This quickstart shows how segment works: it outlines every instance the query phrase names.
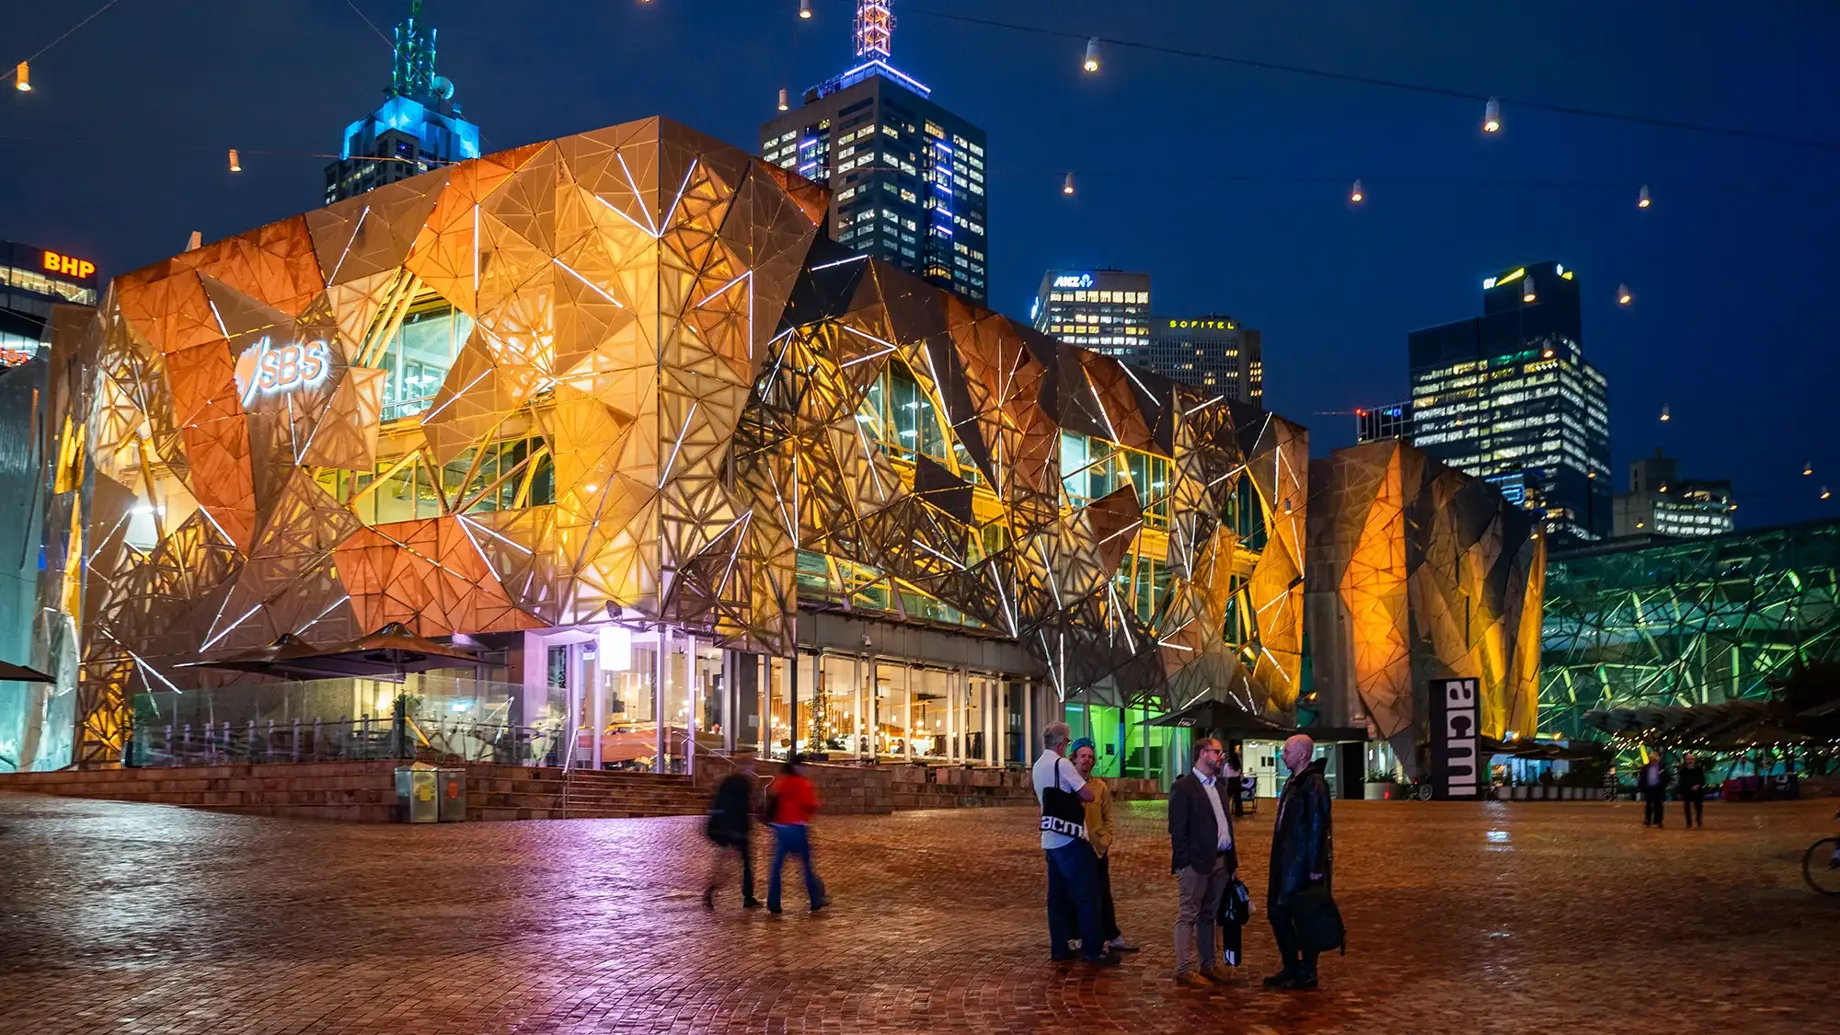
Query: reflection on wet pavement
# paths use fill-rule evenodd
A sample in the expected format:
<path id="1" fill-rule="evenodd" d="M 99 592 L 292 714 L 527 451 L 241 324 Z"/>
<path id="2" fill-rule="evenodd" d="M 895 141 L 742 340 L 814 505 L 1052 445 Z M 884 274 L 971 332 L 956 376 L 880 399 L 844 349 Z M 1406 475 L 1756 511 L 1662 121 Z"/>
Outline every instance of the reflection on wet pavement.
<path id="1" fill-rule="evenodd" d="M 795 878 L 784 917 L 742 911 L 731 888 L 712 915 L 699 902 L 706 861 L 695 818 L 382 827 L 230 816 L 143 805 L 0 796 L 0 1032 L 629 1032 L 1400 1031 L 1613 1030 L 1657 1023 L 1676 1031 L 1816 1031 L 1830 1028 L 1840 902 L 1815 897 L 1800 884 L 1800 849 L 1833 830 L 1832 802 L 1707 806 L 1708 830 L 1644 830 L 1634 804 L 1337 802 L 1336 888 L 1349 929 L 1350 955 L 1323 960 L 1320 991 L 1286 996 L 1257 987 L 1275 955 L 1262 917 L 1270 812 L 1238 821 L 1243 871 L 1259 907 L 1237 983 L 1209 995 L 1171 984 L 1174 892 L 1161 804 L 1128 804 L 1112 870 L 1121 926 L 1145 950 L 1103 974 L 1047 961 L 1041 857 L 1031 814 L 1006 808 L 820 819 L 814 855 L 837 905 L 811 916 Z M 764 881 L 765 839 L 755 849 Z"/>

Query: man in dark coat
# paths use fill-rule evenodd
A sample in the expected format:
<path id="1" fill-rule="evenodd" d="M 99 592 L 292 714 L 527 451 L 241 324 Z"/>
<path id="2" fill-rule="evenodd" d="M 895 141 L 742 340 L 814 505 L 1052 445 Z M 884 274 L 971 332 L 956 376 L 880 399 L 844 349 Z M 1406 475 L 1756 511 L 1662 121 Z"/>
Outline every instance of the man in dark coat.
<path id="1" fill-rule="evenodd" d="M 1705 771 L 1693 753 L 1687 753 L 1677 771 L 1677 796 L 1682 803 L 1687 827 L 1691 830 L 1697 823 L 1703 830 L 1703 805 L 1706 781 Z"/>
<path id="2" fill-rule="evenodd" d="M 1314 885 L 1330 886 L 1332 879 L 1332 832 L 1329 793 L 1321 760 L 1311 761 L 1314 745 L 1310 737 L 1299 734 L 1284 742 L 1282 759 L 1292 774 L 1281 793 L 1271 846 L 1267 912 L 1284 963 L 1280 972 L 1264 980 L 1265 986 L 1297 991 L 1317 987 L 1317 952 L 1304 952 L 1295 928 L 1294 900 L 1299 892 Z"/>
<path id="3" fill-rule="evenodd" d="M 715 892 L 730 858 L 739 855 L 742 877 L 743 902 L 744 908 L 758 908 L 762 903 L 755 897 L 750 844 L 751 816 L 754 792 L 751 768 L 742 767 L 721 782 L 713 796 L 705 833 L 716 849 L 704 898 L 705 907 L 713 911 Z"/>

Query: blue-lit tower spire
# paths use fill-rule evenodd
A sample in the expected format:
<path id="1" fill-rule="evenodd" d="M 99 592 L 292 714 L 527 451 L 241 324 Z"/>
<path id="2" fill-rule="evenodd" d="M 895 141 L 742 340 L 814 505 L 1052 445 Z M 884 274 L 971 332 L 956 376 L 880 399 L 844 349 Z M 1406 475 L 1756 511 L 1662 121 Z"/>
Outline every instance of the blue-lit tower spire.
<path id="1" fill-rule="evenodd" d="M 986 138 L 981 128 L 931 100 L 931 88 L 892 66 L 893 0 L 858 0 L 853 26 L 854 62 L 847 70 L 803 92 L 803 106 L 763 125 L 761 143 L 764 160 L 831 187 L 833 201 L 828 233 L 834 241 L 893 263 L 979 303 L 987 302 Z"/>
<path id="2" fill-rule="evenodd" d="M 328 204 L 451 163 L 480 156 L 479 128 L 461 117 L 461 106 L 453 100 L 454 84 L 436 71 L 436 30 L 422 19 L 423 0 L 411 0 L 409 15 L 394 28 L 392 77 L 382 106 L 368 116 L 349 125 L 345 131 L 338 160 L 327 167 L 325 200 Z"/>

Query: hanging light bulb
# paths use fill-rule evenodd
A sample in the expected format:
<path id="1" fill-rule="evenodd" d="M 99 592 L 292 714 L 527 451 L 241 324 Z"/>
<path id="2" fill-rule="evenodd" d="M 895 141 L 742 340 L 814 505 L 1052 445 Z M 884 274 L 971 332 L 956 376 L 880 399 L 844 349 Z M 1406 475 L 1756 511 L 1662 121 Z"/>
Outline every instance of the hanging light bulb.
<path id="1" fill-rule="evenodd" d="M 33 89 L 30 82 L 29 63 L 22 61 L 16 66 L 16 89 L 21 92 L 29 92 Z"/>
<path id="2" fill-rule="evenodd" d="M 1067 173 L 1063 184 L 1062 191 L 1063 195 L 1073 195 L 1075 192 L 1073 173 Z"/>
<path id="3" fill-rule="evenodd" d="M 1362 182 L 1359 178 L 1353 182 L 1350 194 L 1350 199 L 1351 203 L 1361 203 L 1364 199 L 1364 192 Z"/>
<path id="4" fill-rule="evenodd" d="M 1537 297 L 1536 287 L 1534 279 L 1530 274 L 1523 279 L 1523 303 L 1531 303 L 1535 301 Z"/>
<path id="5" fill-rule="evenodd" d="M 1671 416 L 1669 407 L 1665 402 L 1662 407 L 1659 419 L 1663 422 L 1671 421 Z"/>
<path id="6" fill-rule="evenodd" d="M 237 149 L 231 148 L 228 152 L 229 171 L 233 173 L 240 173 L 242 170 L 239 153 Z"/>
<path id="7" fill-rule="evenodd" d="M 782 112 L 789 111 L 789 90 L 785 87 L 781 87 L 779 91 L 778 104 L 778 110 Z"/>
<path id="8" fill-rule="evenodd" d="M 1099 71 L 1101 64 L 1100 60 L 1099 39 L 1095 37 L 1088 40 L 1083 67 L 1086 72 L 1091 73 Z"/>
<path id="9" fill-rule="evenodd" d="M 1803 473 L 1802 471 L 1803 476 L 1811 476 L 1813 472 L 1812 469 L 1812 462 L 1805 463 Z"/>
<path id="10" fill-rule="evenodd" d="M 1825 500 L 1830 498 L 1831 494 L 1827 487 L 1823 485 L 1819 499 Z"/>
<path id="11" fill-rule="evenodd" d="M 1499 99 L 1491 97 L 1485 103 L 1485 116 L 1482 127 L 1485 133 L 1494 133 L 1499 131 L 1501 126 Z"/>
<path id="12" fill-rule="evenodd" d="M 1630 304 L 1632 300 L 1632 295 L 1627 284 L 1619 284 L 1617 299 L 1619 305 L 1626 306 Z"/>
<path id="13" fill-rule="evenodd" d="M 807 20 L 813 18 L 812 4 L 811 0 L 800 0 L 799 18 Z"/>
<path id="14" fill-rule="evenodd" d="M 1638 208 L 1645 209 L 1651 207 L 1652 202 L 1649 185 L 1644 184 L 1639 188 L 1638 203 Z"/>

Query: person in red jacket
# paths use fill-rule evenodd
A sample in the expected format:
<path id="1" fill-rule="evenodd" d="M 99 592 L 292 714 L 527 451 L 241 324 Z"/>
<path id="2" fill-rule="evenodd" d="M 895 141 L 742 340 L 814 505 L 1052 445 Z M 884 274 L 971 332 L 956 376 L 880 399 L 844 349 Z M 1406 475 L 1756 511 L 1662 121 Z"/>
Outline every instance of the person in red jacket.
<path id="1" fill-rule="evenodd" d="M 802 863 L 803 876 L 811 910 L 816 913 L 830 903 L 812 864 L 809 825 L 821 805 L 815 787 L 807 776 L 803 755 L 794 753 L 789 757 L 783 773 L 772 782 L 769 792 L 773 799 L 772 825 L 775 835 L 770 871 L 767 904 L 770 913 L 781 914 L 781 880 L 783 865 L 788 855 L 797 855 Z"/>

